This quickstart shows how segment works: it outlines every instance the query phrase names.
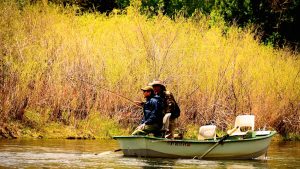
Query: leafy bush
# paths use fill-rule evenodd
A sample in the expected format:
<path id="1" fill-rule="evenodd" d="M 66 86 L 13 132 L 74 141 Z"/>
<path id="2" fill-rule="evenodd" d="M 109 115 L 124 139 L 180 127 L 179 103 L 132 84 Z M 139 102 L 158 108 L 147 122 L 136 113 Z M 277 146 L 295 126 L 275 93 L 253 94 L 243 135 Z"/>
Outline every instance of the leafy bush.
<path id="1" fill-rule="evenodd" d="M 299 133 L 299 125 L 295 126 L 290 125 L 291 121 L 298 122 L 300 94 L 299 61 L 299 55 L 287 49 L 279 50 L 260 44 L 253 33 L 253 29 L 226 25 L 218 13 L 208 17 L 200 13 L 195 14 L 192 18 L 186 19 L 183 15 L 178 15 L 172 19 L 160 14 L 151 18 L 140 14 L 136 8 L 129 7 L 126 14 L 111 13 L 110 15 L 95 13 L 87 13 L 77 14 L 77 9 L 53 5 L 27 5 L 20 10 L 17 4 L 10 1 L 0 1 L 0 38 L 1 62 L 0 124 L 10 121 L 24 121 L 24 112 L 28 111 L 38 113 L 37 119 L 32 118 L 38 123 L 44 112 L 49 112 L 49 123 L 54 122 L 64 125 L 79 127 L 80 122 L 90 118 L 92 112 L 103 112 L 99 115 L 116 121 L 106 124 L 114 130 L 105 132 L 107 136 L 118 132 L 116 123 L 121 123 L 124 127 L 132 123 L 137 125 L 142 111 L 126 100 L 117 96 L 116 93 L 135 100 L 141 99 L 140 87 L 155 79 L 161 79 L 167 84 L 167 88 L 174 94 L 182 111 L 179 125 L 184 126 L 191 123 L 199 125 L 205 124 L 210 120 L 215 120 L 219 128 L 225 130 L 228 125 L 232 124 L 236 115 L 253 113 L 256 117 L 256 128 L 267 126 L 286 133 Z"/>

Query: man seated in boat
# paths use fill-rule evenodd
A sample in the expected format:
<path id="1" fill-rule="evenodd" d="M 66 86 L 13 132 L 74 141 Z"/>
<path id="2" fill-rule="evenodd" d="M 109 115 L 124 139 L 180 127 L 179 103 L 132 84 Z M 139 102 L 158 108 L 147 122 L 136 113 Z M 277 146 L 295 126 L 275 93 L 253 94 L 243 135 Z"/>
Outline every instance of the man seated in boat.
<path id="1" fill-rule="evenodd" d="M 166 90 L 166 88 L 164 84 L 159 80 L 155 80 L 149 84 L 153 87 L 154 92 L 156 95 L 161 97 L 163 102 L 163 114 L 171 113 L 170 119 L 169 122 L 169 129 L 167 132 L 165 137 L 168 138 L 174 138 L 174 132 L 176 125 L 177 118 L 180 116 L 180 110 L 178 104 L 177 104 L 173 95 L 170 91 Z"/>
<path id="2" fill-rule="evenodd" d="M 161 131 L 160 130 L 162 126 L 163 116 L 162 109 L 163 111 L 163 105 L 162 100 L 159 96 L 154 94 L 154 91 L 152 86 L 146 86 L 141 89 L 143 92 L 144 97 L 146 100 L 142 106 L 143 106 L 143 112 L 144 114 L 141 123 L 132 134 L 133 135 L 146 135 L 152 133 L 157 137 L 161 135 Z"/>

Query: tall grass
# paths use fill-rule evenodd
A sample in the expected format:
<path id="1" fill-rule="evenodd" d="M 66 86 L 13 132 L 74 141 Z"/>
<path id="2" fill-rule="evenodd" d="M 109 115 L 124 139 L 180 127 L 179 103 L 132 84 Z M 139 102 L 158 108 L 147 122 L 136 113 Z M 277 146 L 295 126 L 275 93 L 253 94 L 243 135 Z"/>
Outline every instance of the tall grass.
<path id="1" fill-rule="evenodd" d="M 88 118 L 91 112 L 103 112 L 98 115 L 116 119 L 125 127 L 136 125 L 141 115 L 141 110 L 126 100 L 104 89 L 109 90 L 134 100 L 141 99 L 140 87 L 155 79 L 161 79 L 167 84 L 167 88 L 175 95 L 182 111 L 180 122 L 181 128 L 191 123 L 202 125 L 214 119 L 220 129 L 225 129 L 231 126 L 237 114 L 256 114 L 256 128 L 265 127 L 274 128 L 282 134 L 293 133 L 299 134 L 300 124 L 300 67 L 299 54 L 295 54 L 287 49 L 276 50 L 271 47 L 261 45 L 254 36 L 253 29 L 241 29 L 235 26 L 227 27 L 223 23 L 200 14 L 190 19 L 186 19 L 179 16 L 173 20 L 161 15 L 150 18 L 144 15 L 140 15 L 135 8 L 129 7 L 125 13 L 116 10 L 108 16 L 95 13 L 78 14 L 78 9 L 71 7 L 65 8 L 49 5 L 28 5 L 21 8 L 15 3 L 8 1 L 0 1 L 0 31 L 1 77 L 0 81 L 1 89 L 1 105 L 0 124 L 15 120 L 26 121 L 24 114 L 30 109 L 40 115 L 49 114 L 48 121 L 62 122 L 67 125 L 77 125 L 74 121 L 80 121 Z"/>

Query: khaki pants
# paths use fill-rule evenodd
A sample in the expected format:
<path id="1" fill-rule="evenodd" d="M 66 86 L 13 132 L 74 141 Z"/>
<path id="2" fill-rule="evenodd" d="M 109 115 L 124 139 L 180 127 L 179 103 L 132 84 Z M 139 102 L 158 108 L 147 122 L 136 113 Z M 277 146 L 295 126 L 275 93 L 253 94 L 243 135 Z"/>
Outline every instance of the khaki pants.
<path id="1" fill-rule="evenodd" d="M 155 124 L 151 125 L 145 125 L 143 129 L 139 129 L 139 128 L 138 126 L 136 130 L 135 128 L 135 131 L 131 134 L 134 135 L 146 135 L 150 133 L 151 133 L 155 134 L 153 135 L 156 136 L 160 135 L 160 129 L 159 125 Z"/>
<path id="2" fill-rule="evenodd" d="M 174 137 L 174 133 L 175 129 L 177 126 L 177 118 L 174 119 L 170 118 L 169 123 L 169 130 L 166 134 L 166 138 L 167 137 L 173 138 Z"/>

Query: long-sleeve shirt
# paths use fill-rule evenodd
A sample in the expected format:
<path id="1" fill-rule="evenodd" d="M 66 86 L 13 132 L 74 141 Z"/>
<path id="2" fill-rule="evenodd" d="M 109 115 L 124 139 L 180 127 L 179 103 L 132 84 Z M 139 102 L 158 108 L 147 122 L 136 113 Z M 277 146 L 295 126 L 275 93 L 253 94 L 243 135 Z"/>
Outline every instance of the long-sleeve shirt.
<path id="1" fill-rule="evenodd" d="M 148 98 L 143 106 L 144 115 L 142 120 L 142 124 L 150 125 L 157 124 L 160 126 L 162 126 L 163 116 L 163 104 L 162 99 L 158 96 L 153 96 L 155 97 Z"/>

